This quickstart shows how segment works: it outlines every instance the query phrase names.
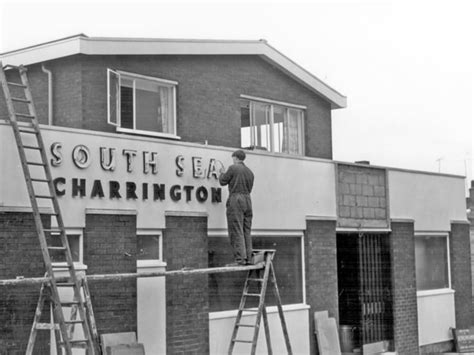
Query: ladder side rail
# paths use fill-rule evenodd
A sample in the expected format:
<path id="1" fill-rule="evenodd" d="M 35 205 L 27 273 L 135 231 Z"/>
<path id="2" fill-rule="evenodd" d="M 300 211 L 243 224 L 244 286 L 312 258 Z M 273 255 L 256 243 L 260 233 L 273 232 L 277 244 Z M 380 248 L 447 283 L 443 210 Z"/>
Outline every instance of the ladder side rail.
<path id="1" fill-rule="evenodd" d="M 293 354 L 289 337 L 286 323 L 283 310 L 282 305 L 281 299 L 277 283 L 274 268 L 272 263 L 271 267 L 272 281 L 274 288 L 274 292 L 277 303 L 277 307 L 282 327 L 282 329 L 284 336 L 286 348 L 289 355 Z"/>
<path id="2" fill-rule="evenodd" d="M 264 326 L 265 336 L 267 347 L 267 351 L 269 355 L 272 355 L 273 353 L 272 349 L 271 340 L 270 334 L 268 317 L 265 305 L 262 310 L 263 322 Z"/>
<path id="3" fill-rule="evenodd" d="M 25 151 L 23 147 L 23 143 L 16 118 L 15 111 L 16 111 L 11 98 L 11 94 L 2 65 L 0 61 L 0 79 L 2 86 L 11 124 L 13 129 L 15 140 L 18 150 L 22 167 L 26 182 L 28 193 L 32 207 L 35 226 L 39 237 L 40 245 L 45 264 L 49 275 L 52 276 L 52 272 L 51 261 L 45 237 L 41 218 L 29 169 L 27 163 L 27 159 Z M 64 315 L 60 312 L 54 312 L 63 321 L 59 323 L 64 325 Z M 67 335 L 65 327 L 61 326 L 61 332 L 63 336 Z M 66 347 L 70 346 L 68 338 L 66 342 Z M 23 74 L 19 76 L 23 79 Z M 25 90 L 25 94 L 29 91 Z M 38 133 L 37 131 L 36 137 L 38 137 Z M 50 282 L 54 284 L 54 280 Z"/>
<path id="4" fill-rule="evenodd" d="M 45 283 L 42 284 L 39 298 L 35 312 L 33 323 L 30 333 L 28 344 L 27 343 L 26 355 L 32 355 L 33 353 L 35 341 L 36 340 L 37 330 L 36 326 L 40 321 L 41 316 L 44 305 L 44 297 Z"/>
<path id="5" fill-rule="evenodd" d="M 46 153 L 45 146 L 37 119 L 33 119 L 32 123 L 37 133 L 37 139 L 40 150 L 41 158 L 44 164 L 44 169 L 49 189 L 57 223 L 61 236 L 62 244 L 66 249 L 66 259 L 71 280 L 76 285 L 74 288 L 74 298 L 79 304 L 79 313 L 82 321 L 84 332 L 89 344 L 89 348 L 93 349 L 94 345 L 92 339 L 92 335 L 87 320 L 83 300 L 80 293 L 81 284 L 77 277 L 71 253 L 69 244 L 65 230 L 64 222 L 62 216 L 53 181 L 50 167 Z M 20 70 L 21 83 L 26 86 L 25 92 L 25 96 L 28 101 L 28 105 L 31 116 L 37 117 L 33 98 L 29 88 L 30 88 L 29 81 L 26 74 L 26 69 L 22 67 Z M 59 300 L 59 295 L 53 271 L 51 266 L 51 279 L 52 290 L 54 293 L 57 300 Z M 68 338 L 62 340 L 68 343 L 70 339 Z"/>
<path id="6" fill-rule="evenodd" d="M 272 255 L 269 253 L 266 254 L 265 267 L 263 281 L 260 292 L 260 297 L 256 319 L 256 325 L 254 331 L 253 341 L 252 343 L 251 354 L 254 355 L 256 351 L 258 337 L 260 325 L 262 314 L 262 310 L 265 306 L 265 299 L 270 270 L 271 264 Z"/>
<path id="7" fill-rule="evenodd" d="M 249 279 L 253 270 L 249 270 L 247 274 L 247 278 L 246 278 L 244 286 L 244 290 L 242 294 L 238 310 L 235 323 L 231 337 L 231 339 L 228 351 L 228 355 L 231 355 L 233 351 L 235 343 L 234 339 L 235 340 L 237 336 L 238 332 L 239 324 L 241 320 L 243 311 L 244 307 L 245 309 L 246 299 L 246 293 L 248 292 L 249 286 Z"/>
<path id="8" fill-rule="evenodd" d="M 82 283 L 84 296 L 86 307 L 86 311 L 89 313 L 87 319 L 90 322 L 89 327 L 91 331 L 96 350 L 99 355 L 101 349 L 98 349 L 99 344 L 100 340 L 93 310 L 90 291 L 88 285 L 86 274 L 82 278 Z"/>

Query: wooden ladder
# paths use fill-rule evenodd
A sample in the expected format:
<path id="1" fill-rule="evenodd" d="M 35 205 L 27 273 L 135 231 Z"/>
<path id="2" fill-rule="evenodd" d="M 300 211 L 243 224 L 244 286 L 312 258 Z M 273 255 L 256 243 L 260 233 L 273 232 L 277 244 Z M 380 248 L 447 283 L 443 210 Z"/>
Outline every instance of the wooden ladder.
<path id="1" fill-rule="evenodd" d="M 261 320 L 263 316 L 265 334 L 268 354 L 273 354 L 272 350 L 267 312 L 265 306 L 265 298 L 269 279 L 271 278 L 274 293 L 285 342 L 288 354 L 292 354 L 292 351 L 285 320 L 273 265 L 272 261 L 276 251 L 269 248 L 269 250 L 256 250 L 257 253 L 263 253 L 264 257 L 264 269 L 249 270 L 245 283 L 229 347 L 228 354 L 231 355 L 234 349 L 235 343 L 244 343 L 251 344 L 250 354 L 254 355 L 256 351 L 257 343 Z M 239 328 L 253 328 L 253 334 L 252 339 L 247 339 L 237 338 L 239 332 Z M 255 323 L 241 323 L 243 312 L 247 312 L 246 315 L 251 314 L 256 314 L 256 318 Z M 257 308 L 246 308 L 246 301 L 253 298 L 259 301 Z M 251 288 L 255 289 L 259 292 L 251 292 Z"/>
<path id="2" fill-rule="evenodd" d="M 27 347 L 26 354 L 32 354 L 34 348 L 37 332 L 41 330 L 56 331 L 56 347 L 63 350 L 68 355 L 72 355 L 72 348 L 84 348 L 89 355 L 98 353 L 98 336 L 88 290 L 84 277 L 78 277 L 74 265 L 47 157 L 26 72 L 25 66 L 5 66 L 0 62 L 0 79 L 4 94 L 10 121 L 13 131 L 31 203 L 36 230 L 38 235 L 48 281 L 42 284 L 40 295 Z M 53 314 L 53 325 L 40 322 L 45 303 L 49 304 Z M 73 298 L 67 302 L 60 300 L 59 288 L 73 289 Z M 43 227 L 41 214 L 47 214 L 51 216 L 51 224 L 57 227 L 47 229 Z M 74 338 L 74 327 L 81 324 L 83 337 L 79 339 Z M 42 204 L 42 208 L 46 204 L 50 211 L 49 213 L 40 212 L 40 201 L 49 201 Z M 70 317 L 66 320 L 62 307 L 71 307 Z M 58 281 L 57 272 L 61 272 L 67 276 Z"/>

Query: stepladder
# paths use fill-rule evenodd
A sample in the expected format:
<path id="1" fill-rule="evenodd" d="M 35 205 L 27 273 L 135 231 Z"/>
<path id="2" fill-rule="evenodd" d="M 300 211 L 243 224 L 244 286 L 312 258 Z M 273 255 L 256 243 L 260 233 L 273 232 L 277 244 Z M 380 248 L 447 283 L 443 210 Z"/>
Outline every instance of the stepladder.
<path id="1" fill-rule="evenodd" d="M 249 270 L 245 282 L 229 346 L 228 353 L 230 355 L 235 352 L 242 353 L 256 354 L 258 341 L 259 337 L 260 327 L 263 322 L 267 354 L 273 354 L 269 321 L 266 306 L 266 302 L 269 280 L 271 284 L 270 287 L 273 292 L 287 352 L 288 354 L 292 354 L 292 350 L 277 283 L 273 262 L 276 251 L 272 249 L 253 250 L 258 255 L 263 255 L 263 265 L 262 269 Z"/>
<path id="2" fill-rule="evenodd" d="M 55 336 L 57 353 L 71 355 L 74 347 L 85 349 L 86 354 L 98 354 L 98 336 L 87 283 L 84 276 L 79 276 L 76 272 L 67 235 L 48 160 L 44 143 L 37 116 L 27 75 L 27 69 L 23 66 L 4 66 L 0 61 L 0 79 L 18 153 L 24 176 L 42 256 L 46 271 L 45 276 L 46 281 L 42 284 L 39 298 L 25 354 L 36 354 L 35 345 L 39 331 L 54 332 Z M 49 313 L 52 317 L 48 323 L 44 321 Z"/>

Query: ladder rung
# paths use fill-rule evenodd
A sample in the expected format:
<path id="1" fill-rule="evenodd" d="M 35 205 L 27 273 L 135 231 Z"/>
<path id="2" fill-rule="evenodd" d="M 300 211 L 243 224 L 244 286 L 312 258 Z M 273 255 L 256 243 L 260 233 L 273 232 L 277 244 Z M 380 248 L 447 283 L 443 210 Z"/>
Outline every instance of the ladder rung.
<path id="1" fill-rule="evenodd" d="M 66 248 L 62 246 L 48 246 L 48 249 L 51 250 L 58 250 L 56 251 L 66 250 Z"/>
<path id="2" fill-rule="evenodd" d="M 75 324 L 84 323 L 84 321 L 79 319 L 80 320 L 66 320 L 65 323 L 68 324 Z"/>
<path id="3" fill-rule="evenodd" d="M 31 178 L 31 181 L 34 182 L 49 182 L 49 180 L 45 179 Z"/>
<path id="4" fill-rule="evenodd" d="M 41 150 L 41 148 L 36 146 L 23 145 L 23 148 L 28 149 Z"/>
<path id="5" fill-rule="evenodd" d="M 46 199 L 53 199 L 53 196 L 45 195 L 33 195 L 37 198 Z"/>
<path id="6" fill-rule="evenodd" d="M 62 301 L 61 304 L 63 306 L 67 306 L 78 305 L 81 303 L 78 301 Z"/>
<path id="7" fill-rule="evenodd" d="M 27 99 L 21 98 L 12 97 L 12 99 L 11 97 L 12 101 L 27 103 L 30 103 L 31 101 Z"/>
<path id="8" fill-rule="evenodd" d="M 237 323 L 236 326 L 245 327 L 251 327 L 253 328 L 257 326 L 252 324 L 247 324 Z"/>
<path id="9" fill-rule="evenodd" d="M 257 278 L 249 278 L 248 281 L 250 281 L 263 282 L 264 280 L 265 279 Z"/>
<path id="10" fill-rule="evenodd" d="M 21 117 L 28 118 L 32 119 L 36 117 L 34 116 L 29 114 L 19 113 L 15 113 L 16 116 Z"/>
<path id="11" fill-rule="evenodd" d="M 261 294 L 249 293 L 244 293 L 245 296 L 257 297 L 261 297 Z"/>
<path id="12" fill-rule="evenodd" d="M 46 166 L 46 164 L 38 162 L 33 162 L 27 161 L 26 163 L 29 165 L 42 166 Z"/>
<path id="13" fill-rule="evenodd" d="M 38 132 L 34 130 L 31 130 L 19 129 L 19 132 L 23 133 L 34 134 L 38 134 Z"/>
<path id="14" fill-rule="evenodd" d="M 59 282 L 61 283 L 57 283 L 55 284 L 59 287 L 72 287 L 76 286 L 76 284 L 72 282 Z"/>
<path id="15" fill-rule="evenodd" d="M 28 86 L 19 83 L 11 82 L 7 82 L 8 85 L 19 87 L 25 88 Z"/>
<path id="16" fill-rule="evenodd" d="M 253 341 L 251 340 L 246 340 L 234 339 L 231 341 L 235 342 L 248 343 L 253 343 Z"/>
<path id="17" fill-rule="evenodd" d="M 40 330 L 46 330 L 59 329 L 59 325 L 58 324 L 44 323 L 38 323 L 35 325 L 35 329 Z"/>

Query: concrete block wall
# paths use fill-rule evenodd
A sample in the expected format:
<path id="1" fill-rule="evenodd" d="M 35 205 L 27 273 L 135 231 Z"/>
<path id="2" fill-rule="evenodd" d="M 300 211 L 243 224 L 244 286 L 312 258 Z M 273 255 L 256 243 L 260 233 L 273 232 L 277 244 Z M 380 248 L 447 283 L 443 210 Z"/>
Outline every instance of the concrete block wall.
<path id="1" fill-rule="evenodd" d="M 168 276 L 166 282 L 166 341 L 168 354 L 209 354 L 209 310 L 208 287 L 208 275 L 186 275 L 184 276 Z M 164 257 L 167 264 L 167 271 L 182 269 L 183 267 L 198 268 L 208 268 L 207 215 L 189 215 L 183 214 L 166 214 L 166 228 L 163 234 Z"/>
<path id="2" fill-rule="evenodd" d="M 109 132 L 115 132 L 115 127 L 107 124 L 107 67 L 148 76 L 177 81 L 177 132 L 183 141 L 198 142 L 221 146 L 240 147 L 240 94 L 248 95 L 306 106 L 305 117 L 305 142 L 306 156 L 332 159 L 331 107 L 328 102 L 276 68 L 257 56 L 144 56 L 94 56 L 77 55 L 54 60 L 45 63 L 46 68 L 53 71 L 54 123 L 60 126 L 79 128 Z M 32 65 L 30 74 L 34 98 L 37 104 L 41 122 L 45 122 L 47 115 L 47 75 L 41 71 L 41 65 Z M 4 103 L 0 100 L 0 118 L 5 110 Z"/>
<path id="3" fill-rule="evenodd" d="M 388 228 L 388 204 L 386 190 L 386 174 L 385 170 L 381 169 L 366 167 L 339 164 L 337 165 L 338 177 L 337 185 L 338 197 L 338 226 L 342 227 L 369 228 Z"/>
<path id="4" fill-rule="evenodd" d="M 88 267 L 87 274 L 101 274 L 132 273 L 136 272 L 137 253 L 136 248 L 136 215 L 86 214 L 86 227 L 84 231 L 84 262 Z M 137 331 L 137 288 L 136 279 L 128 279 L 121 281 L 102 281 L 98 282 L 90 281 L 89 285 L 96 322 L 99 334 L 108 333 Z"/>
<path id="5" fill-rule="evenodd" d="M 305 246 L 305 258 L 306 262 L 305 266 L 306 286 L 306 301 L 310 308 L 310 317 L 309 321 L 310 327 L 310 342 L 311 354 L 316 353 L 317 349 L 314 332 L 314 321 L 313 316 L 315 311 L 321 311 L 328 310 L 330 317 L 335 317 L 338 322 L 338 295 L 337 272 L 337 253 L 336 220 L 316 220 L 306 219 Z"/>
<path id="6" fill-rule="evenodd" d="M 392 271 L 392 294 L 394 325 L 394 341 L 395 349 L 399 355 L 409 355 L 418 354 L 419 350 L 418 339 L 418 324 L 417 305 L 416 282 L 415 257 L 414 228 L 414 221 L 410 220 L 392 220 L 391 223 L 392 232 L 390 236 L 391 257 Z"/>
<path id="7" fill-rule="evenodd" d="M 31 212 L 0 212 L 0 279 L 13 279 L 18 276 L 31 277 L 44 277 L 45 269 L 38 238 L 35 227 L 33 216 Z M 24 354 L 26 349 L 40 292 L 40 285 L 24 286 L 0 286 L 0 354 L 7 354 L 11 355 Z M 40 330 L 35 346 L 35 353 L 42 354 L 49 352 L 49 332 Z M 48 228 L 50 224 L 50 217 L 45 215 L 42 219 L 44 227 Z"/>
<path id="8" fill-rule="evenodd" d="M 451 279 L 452 287 L 455 291 L 455 304 L 456 328 L 466 328 L 472 326 L 472 296 L 471 273 L 471 263 L 470 258 L 471 252 L 469 230 L 470 225 L 465 222 L 451 223 L 450 244 Z"/>

